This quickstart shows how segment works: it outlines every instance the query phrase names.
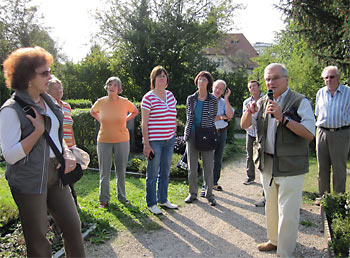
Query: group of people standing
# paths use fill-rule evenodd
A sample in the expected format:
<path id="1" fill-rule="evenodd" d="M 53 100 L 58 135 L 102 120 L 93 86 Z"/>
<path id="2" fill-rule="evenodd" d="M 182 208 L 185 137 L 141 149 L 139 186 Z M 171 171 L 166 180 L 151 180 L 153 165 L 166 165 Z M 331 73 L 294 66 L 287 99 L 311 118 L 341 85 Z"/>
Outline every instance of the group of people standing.
<path id="1" fill-rule="evenodd" d="M 339 83 L 341 75 L 335 66 L 326 67 L 322 74 L 326 84 L 316 95 L 316 122 L 310 101 L 302 95 L 290 89 L 288 85 L 288 72 L 283 64 L 274 63 L 265 67 L 264 78 L 268 89 L 273 91 L 273 96 L 261 95 L 259 81 L 249 81 L 248 87 L 252 96 L 244 102 L 241 127 L 247 130 L 247 179 L 244 184 L 250 185 L 255 179 L 255 166 L 259 169 L 264 192 L 268 242 L 258 245 L 260 251 L 277 250 L 277 256 L 291 257 L 296 245 L 304 177 L 308 170 L 308 144 L 316 136 L 316 146 L 319 169 L 319 193 L 330 192 L 330 169 L 332 165 L 334 191 L 345 192 L 346 164 L 350 147 L 350 88 Z M 72 150 L 75 145 L 70 106 L 62 100 L 62 86 L 60 81 L 51 75 L 52 55 L 40 47 L 16 49 L 3 63 L 6 86 L 14 91 L 13 96 L 4 103 L 0 110 L 0 136 L 3 154 L 7 163 L 6 176 L 14 199 L 18 207 L 29 257 L 51 257 L 51 245 L 46 237 L 48 212 L 52 215 L 63 233 L 64 245 L 67 257 L 85 257 L 85 253 L 74 187 L 63 186 L 58 174 L 59 163 L 44 136 L 44 132 L 48 133 L 65 158 L 65 174 L 75 169 L 76 163 Z M 223 80 L 215 81 L 209 72 L 201 71 L 195 77 L 194 84 L 197 89 L 186 101 L 186 123 L 184 133 L 188 163 L 189 194 L 184 203 L 191 203 L 197 199 L 198 189 L 198 160 L 201 155 L 203 163 L 204 185 L 200 196 L 206 197 L 211 206 L 217 205 L 212 190 L 223 191 L 218 183 L 229 121 L 233 118 L 234 111 L 229 102 L 230 91 Z M 163 214 L 158 206 L 173 209 L 178 207 L 168 199 L 169 176 L 176 134 L 176 98 L 167 88 L 169 81 L 168 73 L 163 66 L 155 66 L 150 75 L 150 91 L 143 96 L 141 106 L 143 145 L 143 153 L 148 159 L 146 175 L 146 200 L 148 209 L 154 214 Z M 118 77 L 110 77 L 104 85 L 108 95 L 99 99 L 93 105 L 89 113 L 101 124 L 96 141 L 100 175 L 99 208 L 107 208 L 110 200 L 109 182 L 113 156 L 116 174 L 118 201 L 129 205 L 125 191 L 125 174 L 129 151 L 129 134 L 126 124 L 138 114 L 137 108 L 127 99 L 119 95 L 122 91 L 122 83 Z M 215 149 L 203 151 L 198 148 L 196 141 L 197 128 L 214 128 L 218 136 Z M 22 99 L 27 105 L 27 109 L 21 108 L 15 97 Z M 29 106 L 35 115 L 31 116 L 26 112 Z"/>
<path id="2" fill-rule="evenodd" d="M 350 87 L 340 84 L 340 72 L 336 66 L 327 66 L 322 73 L 326 86 L 320 89 L 316 95 L 315 114 L 309 101 L 306 97 L 290 89 L 288 85 L 288 71 L 284 65 L 275 62 L 266 67 L 264 73 L 265 82 L 268 90 L 272 90 L 273 96 L 255 94 L 245 102 L 245 109 L 241 119 L 241 127 L 247 130 L 247 179 L 244 183 L 249 184 L 256 178 L 252 172 L 256 166 L 259 171 L 266 201 L 265 211 L 266 217 L 268 242 L 257 245 L 260 251 L 268 251 L 277 250 L 277 255 L 281 257 L 292 257 L 296 246 L 303 186 L 305 173 L 308 173 L 308 144 L 316 136 L 316 149 L 319 171 L 318 179 L 320 195 L 330 191 L 330 181 L 331 167 L 333 172 L 333 191 L 341 193 L 345 192 L 346 176 L 346 165 L 350 148 Z M 320 200 L 318 197 L 315 204 L 319 205 Z M 317 116 L 317 123 L 314 116 Z"/>

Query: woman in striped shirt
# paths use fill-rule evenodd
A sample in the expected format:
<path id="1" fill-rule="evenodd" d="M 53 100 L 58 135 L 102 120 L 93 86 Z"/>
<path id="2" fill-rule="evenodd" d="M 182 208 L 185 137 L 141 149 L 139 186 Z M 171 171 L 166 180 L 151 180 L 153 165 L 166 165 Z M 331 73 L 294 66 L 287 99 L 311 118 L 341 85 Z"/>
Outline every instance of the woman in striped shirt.
<path id="1" fill-rule="evenodd" d="M 161 66 L 156 66 L 150 74 L 151 90 L 143 96 L 141 105 L 142 117 L 142 129 L 144 148 L 143 153 L 148 159 L 146 175 L 146 200 L 148 208 L 152 213 L 158 215 L 163 213 L 158 207 L 157 203 L 162 206 L 172 209 L 178 208 L 168 200 L 168 184 L 176 133 L 176 105 L 177 101 L 172 93 L 166 89 L 168 85 L 168 72 Z M 157 180 L 158 182 L 158 190 L 157 187 Z"/>
<path id="2" fill-rule="evenodd" d="M 195 145 L 195 127 L 201 127 L 206 128 L 215 127 L 215 119 L 218 108 L 218 98 L 209 92 L 211 90 L 213 83 L 213 78 L 209 72 L 205 71 L 201 71 L 195 78 L 194 83 L 198 89 L 193 95 L 188 96 L 186 104 L 186 115 L 187 119 L 185 129 L 184 138 L 186 142 L 186 149 L 188 156 L 189 172 L 188 176 L 189 184 L 189 194 L 185 201 L 187 204 L 197 199 L 198 185 L 197 179 L 198 173 L 198 163 L 199 153 L 201 153 L 203 164 L 204 173 L 206 185 L 206 192 L 205 196 L 212 207 L 215 206 L 216 202 L 212 193 L 213 183 L 214 150 L 206 151 L 199 151 Z"/>
<path id="3" fill-rule="evenodd" d="M 63 138 L 69 149 L 71 150 L 76 147 L 76 144 L 74 136 L 72 115 L 71 108 L 70 104 L 63 101 L 62 102 L 63 93 L 62 84 L 60 80 L 56 77 L 53 74 L 52 77 L 48 84 L 48 90 L 47 92 L 55 99 L 62 109 L 64 115 L 63 124 Z M 77 201 L 77 196 L 74 187 L 74 183 L 70 184 L 69 185 L 71 192 L 72 196 L 77 207 L 79 207 L 79 205 Z"/>

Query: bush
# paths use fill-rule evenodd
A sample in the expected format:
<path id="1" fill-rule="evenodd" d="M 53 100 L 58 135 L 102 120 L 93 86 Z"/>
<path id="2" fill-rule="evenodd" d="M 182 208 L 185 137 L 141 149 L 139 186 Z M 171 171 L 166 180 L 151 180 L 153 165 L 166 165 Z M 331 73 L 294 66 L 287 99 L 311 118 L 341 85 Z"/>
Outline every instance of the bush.
<path id="1" fill-rule="evenodd" d="M 330 227 L 331 239 L 332 241 L 330 245 L 334 248 L 335 255 L 338 257 L 348 257 L 349 253 L 350 243 L 350 193 L 326 193 L 323 197 L 321 203 L 324 210 L 326 214 Z"/>
<path id="2" fill-rule="evenodd" d="M 73 109 L 72 112 L 72 118 L 74 122 L 73 126 L 74 134 L 77 146 L 81 148 L 86 147 L 90 145 L 96 145 L 97 139 L 97 135 L 99 128 L 99 124 L 90 114 L 90 109 Z"/>
<path id="3" fill-rule="evenodd" d="M 74 109 L 80 108 L 83 109 L 87 108 L 91 108 L 92 104 L 91 100 L 87 99 L 68 99 L 63 101 L 68 102 L 66 103 L 70 104 L 71 108 Z"/>
<path id="4" fill-rule="evenodd" d="M 1 232 L 5 225 L 9 224 L 18 219 L 18 210 L 16 205 L 13 199 L 7 182 L 5 178 L 5 167 L 4 163 L 3 163 L 0 168 L 0 220 L 0 224 Z"/>

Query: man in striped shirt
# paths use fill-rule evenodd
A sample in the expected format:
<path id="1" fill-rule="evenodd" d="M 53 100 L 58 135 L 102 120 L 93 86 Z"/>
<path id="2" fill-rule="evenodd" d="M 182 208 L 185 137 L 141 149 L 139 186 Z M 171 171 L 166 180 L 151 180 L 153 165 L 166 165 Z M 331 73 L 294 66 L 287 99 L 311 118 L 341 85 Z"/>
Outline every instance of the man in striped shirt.
<path id="1" fill-rule="evenodd" d="M 316 96 L 315 113 L 317 117 L 316 148 L 317 153 L 319 176 L 318 174 L 319 194 L 322 195 L 326 192 L 330 192 L 330 169 L 332 166 L 333 176 L 333 191 L 341 193 L 345 193 L 346 183 L 346 168 L 348 155 L 350 148 L 350 88 L 340 83 L 340 72 L 336 66 L 328 66 L 323 70 L 322 75 L 326 85 L 318 91 Z M 317 198 L 315 204 L 320 205 L 320 198 Z"/>

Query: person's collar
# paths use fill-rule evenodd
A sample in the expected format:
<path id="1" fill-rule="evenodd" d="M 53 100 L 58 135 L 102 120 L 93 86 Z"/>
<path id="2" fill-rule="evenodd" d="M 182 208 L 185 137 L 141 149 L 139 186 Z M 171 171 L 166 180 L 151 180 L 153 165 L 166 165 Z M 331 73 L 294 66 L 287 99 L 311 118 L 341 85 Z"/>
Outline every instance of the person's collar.
<path id="1" fill-rule="evenodd" d="M 342 84 L 338 84 L 337 88 L 333 91 L 336 92 L 338 91 L 341 92 L 343 91 L 343 85 Z M 326 86 L 327 91 L 330 92 L 331 92 L 328 86 Z"/>
<path id="2" fill-rule="evenodd" d="M 277 102 L 281 103 L 284 99 L 286 95 L 287 95 L 290 90 L 289 86 L 277 99 Z"/>

